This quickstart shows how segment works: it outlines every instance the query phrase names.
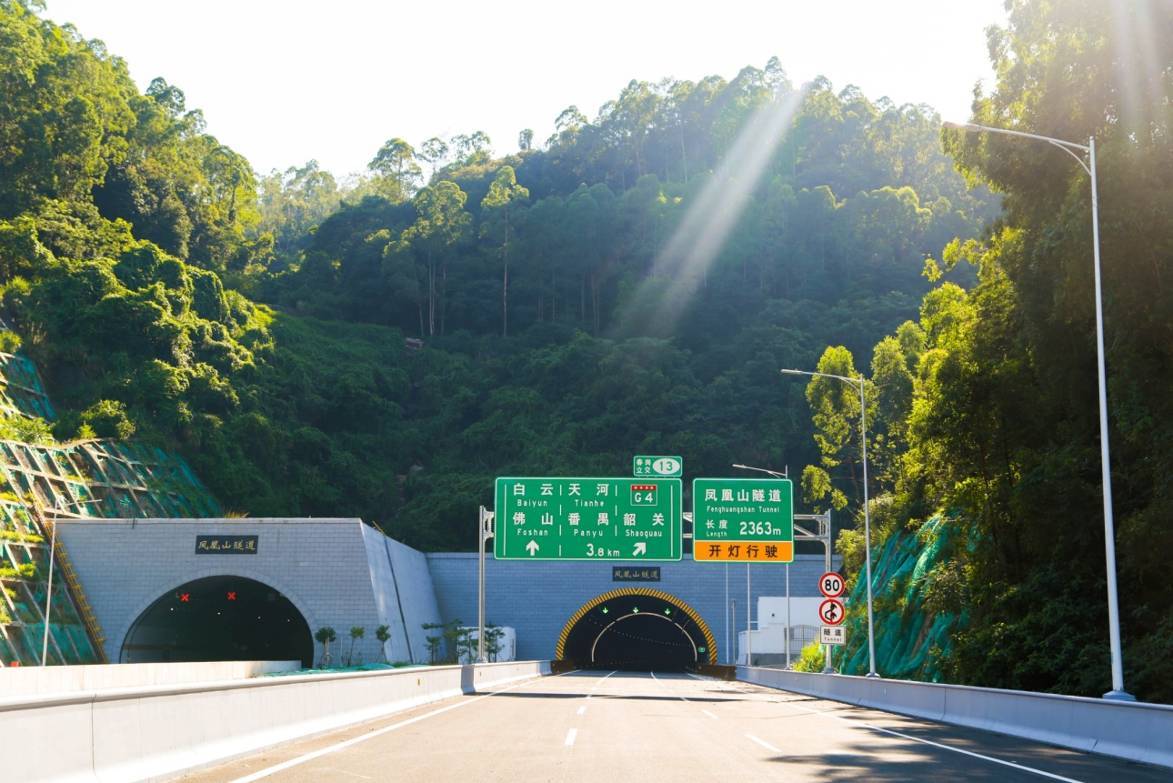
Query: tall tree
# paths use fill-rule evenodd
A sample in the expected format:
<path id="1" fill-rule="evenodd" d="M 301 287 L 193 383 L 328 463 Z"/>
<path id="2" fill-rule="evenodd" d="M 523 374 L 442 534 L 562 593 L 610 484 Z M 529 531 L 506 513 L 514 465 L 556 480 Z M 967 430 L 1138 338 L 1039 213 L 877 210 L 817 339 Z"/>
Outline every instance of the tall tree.
<path id="1" fill-rule="evenodd" d="M 500 256 L 502 263 L 502 336 L 508 336 L 508 305 L 510 246 L 511 239 L 518 212 L 529 197 L 528 189 L 517 183 L 515 172 L 512 166 L 505 165 L 498 170 L 480 207 L 486 214 L 482 227 L 482 236 L 495 237 L 500 241 Z"/>
<path id="2" fill-rule="evenodd" d="M 416 155 L 414 148 L 402 138 L 395 137 L 387 140 L 368 164 L 368 168 L 377 175 L 393 184 L 387 191 L 394 196 L 405 197 L 411 194 L 421 175 L 420 168 L 415 161 Z"/>
<path id="3" fill-rule="evenodd" d="M 418 216 L 411 226 L 405 230 L 397 242 L 391 244 L 389 253 L 410 251 L 416 260 L 421 278 L 419 289 L 419 314 L 421 335 L 436 335 L 438 315 L 440 334 L 445 329 L 448 268 L 455 251 L 468 235 L 472 219 L 463 208 L 468 196 L 452 181 L 441 181 L 420 189 L 412 202 Z"/>

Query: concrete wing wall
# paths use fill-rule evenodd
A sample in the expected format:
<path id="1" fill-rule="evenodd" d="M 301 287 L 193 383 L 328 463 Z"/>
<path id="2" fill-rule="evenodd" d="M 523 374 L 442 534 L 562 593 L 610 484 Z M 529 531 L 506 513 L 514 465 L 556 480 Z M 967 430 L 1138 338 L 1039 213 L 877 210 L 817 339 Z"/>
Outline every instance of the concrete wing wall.
<path id="1" fill-rule="evenodd" d="M 427 663 L 428 655 L 422 624 L 440 622 L 440 612 L 427 561 L 424 554 L 385 536 L 371 528 L 363 525 L 363 534 L 375 600 L 381 624 L 388 625 L 391 637 L 385 648 L 388 661 L 405 661 Z M 374 628 L 366 632 L 373 638 Z"/>

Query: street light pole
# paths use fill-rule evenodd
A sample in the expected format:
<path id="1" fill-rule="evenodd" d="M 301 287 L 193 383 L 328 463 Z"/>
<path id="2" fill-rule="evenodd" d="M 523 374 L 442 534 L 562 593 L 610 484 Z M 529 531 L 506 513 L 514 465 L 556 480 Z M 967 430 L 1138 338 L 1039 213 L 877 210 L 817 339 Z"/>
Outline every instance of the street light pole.
<path id="1" fill-rule="evenodd" d="M 968 123 L 948 123 L 944 126 L 960 130 L 972 130 L 1043 141 L 1062 150 L 1072 157 L 1090 177 L 1093 238 L 1093 252 L 1099 415 L 1103 511 L 1104 521 L 1106 576 L 1107 585 L 1112 689 L 1102 696 L 1107 699 L 1134 701 L 1134 697 L 1124 689 L 1116 566 L 1113 506 L 1110 469 L 1109 431 L 1103 322 L 1102 291 L 1095 138 L 1090 136 L 1087 145 L 1035 134 Z M 1088 153 L 1087 163 L 1072 150 Z"/>
<path id="2" fill-rule="evenodd" d="M 866 435 L 866 414 L 865 381 L 862 377 L 857 378 L 819 372 L 802 371 L 793 369 L 781 369 L 782 374 L 832 378 L 857 386 L 859 391 L 861 408 L 861 419 L 860 426 L 863 469 L 863 503 L 865 515 L 865 563 L 869 664 L 868 678 L 876 678 L 880 676 L 876 671 L 875 660 L 873 601 L 870 532 L 870 510 L 868 486 Z"/>

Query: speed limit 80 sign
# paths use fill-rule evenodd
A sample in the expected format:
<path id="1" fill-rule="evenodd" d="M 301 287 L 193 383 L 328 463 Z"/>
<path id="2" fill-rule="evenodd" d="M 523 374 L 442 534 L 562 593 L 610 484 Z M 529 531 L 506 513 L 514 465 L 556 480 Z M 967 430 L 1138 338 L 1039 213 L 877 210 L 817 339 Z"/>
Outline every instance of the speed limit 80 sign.
<path id="1" fill-rule="evenodd" d="M 824 597 L 831 598 L 838 598 L 844 594 L 846 586 L 843 578 L 838 572 L 826 572 L 819 578 L 819 590 Z"/>

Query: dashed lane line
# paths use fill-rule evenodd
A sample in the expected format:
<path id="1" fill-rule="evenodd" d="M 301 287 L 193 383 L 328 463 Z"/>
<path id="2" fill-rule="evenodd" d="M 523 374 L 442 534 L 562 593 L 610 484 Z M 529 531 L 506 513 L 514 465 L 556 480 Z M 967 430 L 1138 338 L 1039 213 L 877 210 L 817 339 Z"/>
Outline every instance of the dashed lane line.
<path id="1" fill-rule="evenodd" d="M 577 735 L 577 728 L 570 728 L 566 736 L 564 743 L 565 746 L 573 746 Z"/>
<path id="2" fill-rule="evenodd" d="M 762 747 L 774 753 L 781 755 L 782 751 L 764 740 L 754 735 L 747 733 L 745 736 Z"/>

